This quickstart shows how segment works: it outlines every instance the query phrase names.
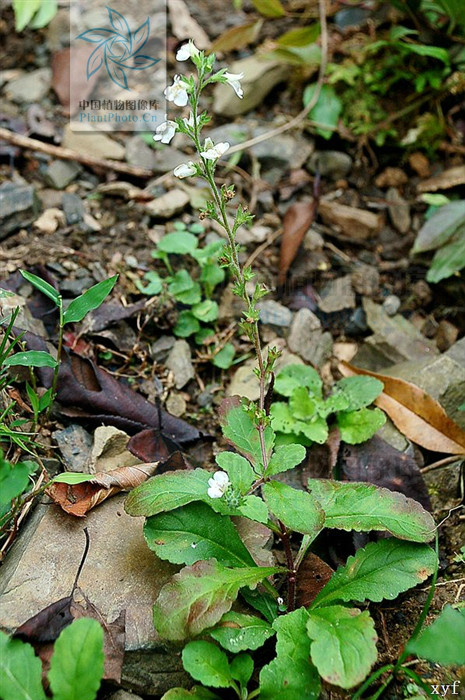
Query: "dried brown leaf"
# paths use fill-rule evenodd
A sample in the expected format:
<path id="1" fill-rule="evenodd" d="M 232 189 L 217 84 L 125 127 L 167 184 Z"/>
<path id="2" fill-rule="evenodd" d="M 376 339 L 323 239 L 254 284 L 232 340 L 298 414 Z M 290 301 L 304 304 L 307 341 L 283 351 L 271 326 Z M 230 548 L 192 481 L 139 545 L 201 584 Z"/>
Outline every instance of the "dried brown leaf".
<path id="1" fill-rule="evenodd" d="M 150 463 L 115 469 L 108 472 L 100 472 L 95 474 L 91 480 L 78 484 L 53 483 L 47 490 L 48 495 L 65 511 L 78 517 L 84 517 L 87 512 L 108 498 L 124 490 L 129 490 L 144 482 L 148 477 L 154 474 L 158 466 L 159 462 Z"/>
<path id="2" fill-rule="evenodd" d="M 298 607 L 302 606 L 306 607 L 310 605 L 322 589 L 328 582 L 334 572 L 332 568 L 318 556 L 313 553 L 309 553 L 305 558 L 298 570 L 296 590 L 296 602 Z"/>
<path id="3" fill-rule="evenodd" d="M 442 406 L 427 393 L 414 384 L 399 378 L 379 374 L 353 366 L 345 362 L 340 362 L 338 366 L 343 376 L 364 375 L 375 377 L 384 383 L 384 389 L 380 396 L 376 399 L 375 404 L 387 413 L 398 429 L 407 437 L 414 442 L 429 450 L 451 454 L 465 454 L 465 432 L 451 419 L 447 415 Z"/>
<path id="4" fill-rule="evenodd" d="M 213 43 L 211 49 L 214 53 L 221 52 L 227 52 L 233 50 L 238 50 L 243 48 L 254 42 L 257 38 L 264 20 L 259 20 L 243 24 L 229 29 L 220 35 Z"/>
<path id="5" fill-rule="evenodd" d="M 310 202 L 297 202 L 291 205 L 284 216 L 283 223 L 283 232 L 281 243 L 278 282 L 279 285 L 284 284 L 286 277 L 288 271 L 297 254 L 299 248 L 305 235 L 312 223 L 315 217 L 318 200 L 314 199 Z"/>

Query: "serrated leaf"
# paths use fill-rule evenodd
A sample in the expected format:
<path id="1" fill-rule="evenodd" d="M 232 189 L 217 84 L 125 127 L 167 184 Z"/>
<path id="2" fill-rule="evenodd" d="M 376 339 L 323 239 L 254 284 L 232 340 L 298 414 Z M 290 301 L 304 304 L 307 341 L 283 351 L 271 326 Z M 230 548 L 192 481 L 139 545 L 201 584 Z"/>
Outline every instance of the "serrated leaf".
<path id="1" fill-rule="evenodd" d="M 284 525 L 292 530 L 308 535 L 315 538 L 324 527 L 325 515 L 318 502 L 311 494 L 293 488 L 281 482 L 272 481 L 263 485 L 263 495 L 269 509 Z"/>
<path id="2" fill-rule="evenodd" d="M 230 480 L 234 487 L 238 489 L 241 494 L 246 494 L 250 488 L 256 477 L 249 461 L 240 455 L 229 451 L 225 451 L 220 453 L 216 456 L 215 460 L 220 468 L 228 473 Z"/>
<path id="3" fill-rule="evenodd" d="M 20 270 L 21 275 L 37 289 L 48 297 L 58 306 L 60 305 L 61 301 L 61 295 L 54 287 L 38 276 L 24 270 Z"/>
<path id="4" fill-rule="evenodd" d="M 358 550 L 354 556 L 349 557 L 345 566 L 339 567 L 330 580 L 317 596 L 312 604 L 312 608 L 327 605 L 336 601 L 348 602 L 352 600 L 363 602 L 367 600 L 379 602 L 385 599 L 393 600 L 401 593 L 422 582 L 433 573 L 437 560 L 435 552 L 429 546 L 389 538 L 370 543 L 363 549 Z"/>
<path id="5" fill-rule="evenodd" d="M 225 614 L 215 628 L 210 631 L 210 636 L 221 644 L 222 647 L 231 652 L 235 653 L 249 649 L 255 650 L 263 645 L 267 639 L 274 635 L 275 633 L 271 626 L 265 621 L 253 615 L 248 615 L 232 611 Z"/>
<path id="6" fill-rule="evenodd" d="M 180 255 L 192 253 L 198 246 L 198 240 L 196 236 L 190 233 L 183 231 L 176 232 L 170 233 L 164 235 L 157 245 L 158 250 L 170 254 L 180 254 Z"/>
<path id="7" fill-rule="evenodd" d="M 242 688 L 246 688 L 247 685 L 253 673 L 254 667 L 254 663 L 252 657 L 246 653 L 241 653 L 234 657 L 231 662 L 230 667 L 231 676 L 232 676 L 234 680 L 238 681 Z"/>
<path id="8" fill-rule="evenodd" d="M 317 103 L 310 111 L 308 115 L 309 119 L 320 124 L 315 129 L 316 133 L 322 136 L 323 138 L 328 139 L 332 136 L 337 126 L 339 117 L 342 110 L 342 103 L 333 88 L 328 85 L 323 85 L 320 92 Z M 303 95 L 303 103 L 305 107 L 311 100 L 317 88 L 317 83 L 306 86 Z M 323 128 L 326 126 L 331 128 Z"/>
<path id="9" fill-rule="evenodd" d="M 200 329 L 200 324 L 198 320 L 194 316 L 191 311 L 187 310 L 182 310 L 179 314 L 177 322 L 173 329 L 173 333 L 178 337 L 184 338 L 188 337 L 193 334 L 198 332 Z"/>
<path id="10" fill-rule="evenodd" d="M 129 515 L 149 517 L 162 512 L 170 511 L 194 501 L 205 500 L 207 496 L 208 484 L 211 473 L 202 469 L 196 469 L 191 471 L 184 470 L 168 472 L 156 475 L 131 491 L 125 502 L 125 510 Z"/>
<path id="11" fill-rule="evenodd" d="M 218 304 L 214 300 L 207 299 L 199 303 L 196 303 L 192 308 L 192 312 L 195 317 L 199 320 L 206 323 L 212 322 L 218 318 Z"/>
<path id="12" fill-rule="evenodd" d="M 57 362 L 48 352 L 42 351 L 20 351 L 6 358 L 2 364 L 6 367 L 16 366 L 37 367 L 47 367 L 54 368 L 57 366 Z"/>
<path id="13" fill-rule="evenodd" d="M 98 308 L 109 294 L 115 285 L 119 275 L 115 275 L 98 283 L 90 288 L 81 295 L 72 301 L 64 313 L 63 320 L 64 323 L 71 323 L 80 322 L 89 312 Z"/>
<path id="14" fill-rule="evenodd" d="M 310 640 L 306 631 L 306 626 L 308 619 L 308 614 L 304 607 L 276 619 L 272 624 L 277 633 L 276 652 L 276 658 L 262 669 L 260 675 L 260 700 L 295 700 L 299 699 L 312 700 L 318 700 L 320 693 L 320 679 L 314 666 L 309 662 L 310 648 Z"/>
<path id="15" fill-rule="evenodd" d="M 242 503 L 237 509 L 239 514 L 249 519 L 259 523 L 266 524 L 269 518 L 268 509 L 266 505 L 262 499 L 253 495 L 249 495 L 244 498 Z"/>
<path id="16" fill-rule="evenodd" d="M 201 298 L 201 291 L 200 284 L 193 280 L 187 270 L 181 269 L 176 272 L 169 285 L 168 288 L 169 293 L 176 298 L 176 300 L 188 305 L 197 304 Z"/>
<path id="17" fill-rule="evenodd" d="M 276 448 L 273 453 L 267 468 L 267 476 L 273 475 L 287 471 L 297 466 L 305 459 L 306 453 L 306 449 L 302 445 L 296 444 L 291 444 L 287 445 L 282 445 Z"/>
<path id="18" fill-rule="evenodd" d="M 147 518 L 144 527 L 144 536 L 149 547 L 162 559 L 166 559 L 175 564 L 192 564 L 199 560 L 215 558 L 225 566 L 237 567 L 246 566 L 254 566 L 255 562 L 240 538 L 229 517 L 216 513 L 207 505 L 198 501 L 172 511 Z"/>
<path id="19" fill-rule="evenodd" d="M 357 444 L 365 441 L 372 437 L 386 422 L 386 416 L 381 410 L 377 408 L 372 409 L 364 408 L 354 411 L 342 411 L 337 414 L 337 424 L 340 431 L 342 441 L 351 444 Z"/>
<path id="20" fill-rule="evenodd" d="M 318 399 L 311 398 L 308 391 L 305 387 L 298 387 L 293 392 L 289 401 L 289 406 L 291 414 L 298 420 L 306 420 L 310 419 L 316 414 Z"/>
<path id="21" fill-rule="evenodd" d="M 323 679 L 330 683 L 348 689 L 361 682 L 366 677 L 377 658 L 376 642 L 377 638 L 372 619 L 367 611 L 363 612 L 355 608 L 348 608 L 336 605 L 309 611 L 309 617 L 307 625 L 308 636 L 313 640 L 311 647 L 311 658 Z"/>
<path id="22" fill-rule="evenodd" d="M 309 439 L 320 444 L 322 444 L 326 442 L 329 433 L 327 423 L 325 419 L 320 417 L 317 417 L 308 422 L 300 421 L 296 421 L 295 425 L 300 432 Z"/>
<path id="23" fill-rule="evenodd" d="M 0 630 L 0 683 L 2 700 L 47 700 L 42 685 L 42 665 L 40 659 L 35 656 L 34 650 L 31 645 L 10 637 Z"/>
<path id="24" fill-rule="evenodd" d="M 419 637 L 410 641 L 407 645 L 407 651 L 431 662 L 443 665 L 465 665 L 465 609 L 456 610 L 447 604 L 439 616 L 430 626 L 423 630 Z"/>
<path id="25" fill-rule="evenodd" d="M 184 648 L 182 654 L 182 658 L 184 669 L 196 680 L 208 686 L 226 688 L 232 685 L 232 678 L 226 654 L 214 645 L 206 641 L 194 641 L 188 643 Z"/>
<path id="26" fill-rule="evenodd" d="M 322 387 L 322 381 L 317 371 L 311 367 L 304 365 L 287 365 L 277 374 L 274 387 L 276 392 L 284 396 L 290 397 L 295 389 L 299 387 L 307 387 L 316 397 L 321 397 Z"/>
<path id="27" fill-rule="evenodd" d="M 226 424 L 223 428 L 223 434 L 237 449 L 251 461 L 253 466 L 256 467 L 262 463 L 262 459 L 259 433 L 257 428 L 243 407 L 237 407 L 232 409 L 227 413 Z M 274 432 L 270 426 L 266 426 L 264 433 L 264 437 L 267 454 L 270 455 L 274 442 Z"/>
<path id="28" fill-rule="evenodd" d="M 280 1 L 281 0 L 252 0 L 252 3 L 256 10 L 261 14 L 266 17 L 273 18 L 283 17 L 286 13 Z"/>
<path id="29" fill-rule="evenodd" d="M 157 295 L 161 292 L 162 288 L 162 280 L 156 271 L 148 271 L 144 276 L 144 280 L 146 280 L 148 284 L 145 287 L 140 280 L 135 280 L 135 285 L 140 292 L 147 295 L 153 296 Z"/>
<path id="30" fill-rule="evenodd" d="M 227 569 L 214 560 L 198 562 L 192 566 L 186 567 L 172 577 L 171 581 L 163 586 L 154 606 L 154 625 L 160 636 L 173 641 L 179 641 L 199 634 L 204 630 L 216 624 L 231 607 L 240 589 L 245 586 L 253 586 L 265 578 L 283 570 L 278 567 L 258 567 Z"/>
<path id="31" fill-rule="evenodd" d="M 96 620 L 88 618 L 81 618 L 74 621 L 61 632 L 55 643 L 48 676 L 54 700 L 95 700 L 104 671 L 103 630 L 101 626 Z"/>
<path id="32" fill-rule="evenodd" d="M 406 498 L 403 494 L 369 484 L 353 482 L 337 482 L 329 480 L 309 479 L 308 488 L 320 504 L 325 514 L 325 527 L 359 531 L 386 530 L 399 539 L 417 542 L 428 542 L 434 537 L 435 525 L 433 518 L 416 500 Z"/>
<path id="33" fill-rule="evenodd" d="M 349 400 L 349 404 L 347 410 L 353 411 L 370 405 L 379 395 L 383 390 L 384 386 L 382 382 L 372 377 L 364 376 L 354 376 L 343 378 L 337 382 L 336 386 L 342 390 L 344 394 Z"/>
<path id="34" fill-rule="evenodd" d="M 223 268 L 218 266 L 218 264 L 214 263 L 208 263 L 203 266 L 201 273 L 200 280 L 204 285 L 208 295 L 212 293 L 215 287 L 219 284 L 224 281 L 225 277 L 225 272 Z"/>

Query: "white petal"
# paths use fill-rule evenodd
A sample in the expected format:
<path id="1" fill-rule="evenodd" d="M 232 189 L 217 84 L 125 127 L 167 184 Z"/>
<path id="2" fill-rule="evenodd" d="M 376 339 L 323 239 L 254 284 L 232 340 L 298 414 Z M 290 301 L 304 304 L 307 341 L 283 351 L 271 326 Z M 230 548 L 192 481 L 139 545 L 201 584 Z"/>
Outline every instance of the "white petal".
<path id="1" fill-rule="evenodd" d="M 177 177 L 181 179 L 192 176 L 196 173 L 196 169 L 193 162 L 189 161 L 188 163 L 183 163 L 178 166 L 174 169 L 173 174 Z"/>
<path id="2" fill-rule="evenodd" d="M 188 60 L 191 56 L 191 53 L 189 47 L 189 43 L 186 43 L 177 51 L 176 56 L 176 60 L 179 61 L 184 61 Z"/>
<path id="3" fill-rule="evenodd" d="M 228 487 L 230 483 L 229 478 L 227 473 L 223 471 L 218 471 L 214 473 L 213 478 L 215 482 L 221 486 L 226 488 Z"/>
<path id="4" fill-rule="evenodd" d="M 211 481 L 213 485 L 212 485 L 208 488 L 207 493 L 210 498 L 221 498 L 223 495 L 223 491 L 216 485 L 215 484 L 213 479 L 209 479 L 209 484 Z"/>
<path id="5" fill-rule="evenodd" d="M 156 129 L 153 139 L 156 141 L 160 141 L 165 144 L 169 144 L 176 132 L 177 126 L 175 122 L 168 120 L 167 121 L 159 125 Z"/>

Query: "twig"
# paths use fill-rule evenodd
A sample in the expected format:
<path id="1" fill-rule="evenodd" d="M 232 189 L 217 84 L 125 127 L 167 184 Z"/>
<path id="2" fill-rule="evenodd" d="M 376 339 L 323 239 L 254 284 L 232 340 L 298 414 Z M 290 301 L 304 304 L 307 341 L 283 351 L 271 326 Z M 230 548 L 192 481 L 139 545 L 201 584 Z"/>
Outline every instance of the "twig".
<path id="1" fill-rule="evenodd" d="M 463 456 L 459 455 L 453 455 L 442 459 L 428 466 L 421 469 L 420 470 L 421 473 L 424 474 L 452 463 L 459 462 L 463 461 Z"/>
<path id="2" fill-rule="evenodd" d="M 24 149 L 36 151 L 64 160 L 69 160 L 78 162 L 88 166 L 107 170 L 111 170 L 140 178 L 149 178 L 153 175 L 152 171 L 136 166 L 126 164 L 118 161 L 98 158 L 90 155 L 80 153 L 76 151 L 47 143 L 18 134 L 12 132 L 4 128 L 0 128 L 0 139 L 6 142 L 17 146 Z"/>
<path id="3" fill-rule="evenodd" d="M 256 258 L 265 250 L 271 245 L 281 236 L 283 232 L 282 227 L 276 231 L 264 242 L 257 247 L 251 254 L 245 263 L 245 267 L 251 267 Z"/>
<path id="4" fill-rule="evenodd" d="M 321 29 L 321 59 L 318 78 L 315 91 L 311 100 L 297 115 L 288 122 L 276 128 L 233 146 L 228 149 L 228 155 L 245 149 L 279 135 L 299 125 L 308 115 L 317 103 L 321 92 L 327 65 L 328 53 L 328 37 L 326 17 L 326 4 L 325 0 L 319 0 L 319 17 Z"/>

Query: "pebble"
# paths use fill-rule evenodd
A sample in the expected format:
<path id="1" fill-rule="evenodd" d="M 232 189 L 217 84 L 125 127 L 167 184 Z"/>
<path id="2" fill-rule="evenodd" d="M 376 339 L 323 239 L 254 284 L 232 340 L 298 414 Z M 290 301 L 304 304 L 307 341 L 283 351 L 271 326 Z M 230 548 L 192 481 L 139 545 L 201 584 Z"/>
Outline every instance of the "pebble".
<path id="1" fill-rule="evenodd" d="M 437 331 L 436 336 L 436 342 L 438 349 L 443 352 L 447 351 L 456 341 L 458 336 L 458 328 L 454 325 L 445 319 L 444 319 L 439 322 Z"/>
<path id="2" fill-rule="evenodd" d="M 407 201 L 403 198 L 395 187 L 390 187 L 387 192 L 386 197 L 388 204 L 388 209 L 391 220 L 394 226 L 399 232 L 404 234 L 409 231 L 411 224 L 410 207 Z"/>
<path id="3" fill-rule="evenodd" d="M 84 205 L 80 197 L 74 193 L 63 193 L 62 204 L 63 209 L 66 219 L 66 223 L 69 225 L 75 225 L 83 222 L 85 213 Z"/>
<path id="4" fill-rule="evenodd" d="M 82 154 L 87 154 L 97 158 L 117 160 L 123 160 L 125 156 L 125 148 L 115 140 L 103 133 L 91 130 L 84 132 L 80 132 L 72 131 L 70 124 L 66 124 L 63 134 L 62 146 L 78 152 Z"/>
<path id="5" fill-rule="evenodd" d="M 36 196 L 35 190 L 32 185 L 28 185 L 9 182 L 4 182 L 0 187 L 0 240 L 4 239 L 11 233 L 18 229 L 26 226 L 32 223 L 35 219 L 39 210 L 39 201 Z"/>
<path id="6" fill-rule="evenodd" d="M 142 167 L 149 170 L 153 169 L 155 154 L 154 150 L 142 139 L 140 135 L 135 135 L 127 139 L 125 150 L 125 156 L 126 162 L 132 165 Z"/>
<path id="7" fill-rule="evenodd" d="M 396 187 L 407 184 L 408 180 L 408 176 L 402 169 L 395 167 L 388 167 L 376 177 L 375 182 L 376 186 L 382 188 L 392 187 Z"/>
<path id="8" fill-rule="evenodd" d="M 392 317 L 398 312 L 401 305 L 401 301 L 398 296 L 394 295 L 388 295 L 385 299 L 382 306 L 387 315 Z"/>
<path id="9" fill-rule="evenodd" d="M 313 173 L 319 172 L 322 177 L 331 178 L 334 180 L 345 178 L 349 173 L 352 167 L 353 161 L 348 153 L 332 150 L 325 151 L 315 151 L 309 159 L 307 167 Z"/>
<path id="10" fill-rule="evenodd" d="M 65 188 L 69 184 L 79 175 L 82 170 L 81 166 L 77 163 L 73 161 L 56 160 L 51 162 L 46 171 L 45 178 L 50 185 L 56 189 L 61 190 Z"/>
<path id="11" fill-rule="evenodd" d="M 332 349 L 332 337 L 330 333 L 322 331 L 321 325 L 320 321 L 316 315 L 308 309 L 304 308 L 298 311 L 295 315 L 292 322 L 287 342 L 290 350 L 298 355 L 304 360 L 311 363 L 319 368 L 331 355 Z"/>
<path id="12" fill-rule="evenodd" d="M 186 340 L 176 340 L 170 352 L 166 361 L 166 367 L 172 371 L 174 376 L 175 385 L 177 389 L 183 388 L 195 375 L 192 363 L 191 352 L 189 345 Z"/>
<path id="13" fill-rule="evenodd" d="M 81 426 L 76 424 L 73 424 L 61 430 L 54 431 L 52 435 L 58 446 L 67 470 L 74 472 L 83 472 L 89 456 L 92 446 L 92 436 Z"/>
<path id="14" fill-rule="evenodd" d="M 252 146 L 250 150 L 255 157 L 260 161 L 265 169 L 270 169 L 274 167 L 293 169 L 300 168 L 308 159 L 311 155 L 314 149 L 314 141 L 303 136 L 285 134 L 281 134 Z M 263 134 L 267 133 L 273 129 L 275 125 L 271 123 L 264 126 L 260 126 L 254 129 L 252 135 L 254 138 Z"/>
<path id="15" fill-rule="evenodd" d="M 178 189 L 172 189 L 161 196 L 154 199 L 146 205 L 146 210 L 152 217 L 165 219 L 169 219 L 175 215 L 183 211 L 186 206 L 189 202 L 189 196 L 184 190 Z"/>
<path id="16" fill-rule="evenodd" d="M 44 234 L 51 234 L 55 232 L 59 226 L 65 224 L 65 215 L 59 208 L 48 208 L 41 215 L 34 223 L 34 228 Z"/>
<path id="17" fill-rule="evenodd" d="M 282 327 L 289 327 L 292 320 L 292 313 L 290 309 L 276 301 L 272 300 L 266 300 L 258 302 L 257 307 L 260 313 L 260 322 L 265 325 L 272 325 Z"/>
<path id="18" fill-rule="evenodd" d="M 358 265 L 352 273 L 351 278 L 352 282 L 352 286 L 356 293 L 366 296 L 374 296 L 379 290 L 380 277 L 378 269 L 374 266 L 362 263 Z"/>
<path id="19" fill-rule="evenodd" d="M 153 359 L 159 362 L 163 362 L 166 358 L 168 353 L 172 348 L 174 346 L 175 340 L 174 336 L 169 336 L 163 335 L 155 341 L 151 346 L 151 354 Z"/>
<path id="20" fill-rule="evenodd" d="M 321 292 L 320 299 L 318 305 L 321 311 L 325 313 L 330 313 L 355 307 L 355 295 L 352 288 L 351 275 L 346 275 L 331 281 L 324 286 Z"/>
<path id="21" fill-rule="evenodd" d="M 50 68 L 46 67 L 31 72 L 14 79 L 7 83 L 5 92 L 8 98 L 14 102 L 19 103 L 27 103 L 29 104 L 39 102 L 46 96 L 51 86 L 52 72 Z"/>
<path id="22" fill-rule="evenodd" d="M 185 399 L 181 395 L 177 393 L 171 392 L 167 399 L 166 404 L 166 410 L 172 415 L 176 417 L 181 417 L 186 411 L 187 405 Z"/>
<path id="23" fill-rule="evenodd" d="M 422 152 L 418 151 L 413 153 L 409 155 L 409 165 L 420 177 L 425 178 L 431 176 L 431 171 L 430 164 L 428 159 Z"/>

